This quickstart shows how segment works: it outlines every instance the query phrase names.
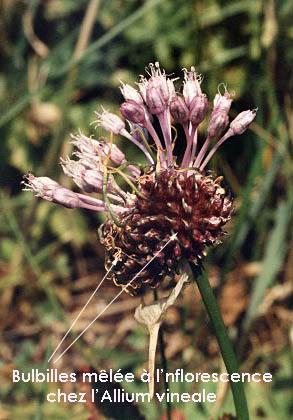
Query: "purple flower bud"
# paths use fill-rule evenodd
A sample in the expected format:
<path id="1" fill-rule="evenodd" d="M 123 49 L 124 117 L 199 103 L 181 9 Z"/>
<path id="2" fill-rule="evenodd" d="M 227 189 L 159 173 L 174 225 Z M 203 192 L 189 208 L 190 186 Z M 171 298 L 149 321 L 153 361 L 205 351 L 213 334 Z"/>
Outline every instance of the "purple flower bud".
<path id="1" fill-rule="evenodd" d="M 98 124 L 106 130 L 113 133 L 117 135 L 121 133 L 121 131 L 125 128 L 125 124 L 123 120 L 118 116 L 114 114 L 104 110 L 102 114 L 96 112 L 96 114 L 99 118 L 97 121 Z"/>
<path id="2" fill-rule="evenodd" d="M 228 115 L 224 112 L 218 112 L 214 113 L 213 111 L 209 124 L 208 129 L 208 137 L 212 138 L 215 137 L 220 136 L 225 129 L 228 125 L 229 121 Z"/>
<path id="3" fill-rule="evenodd" d="M 69 208 L 74 208 L 81 207 L 81 203 L 79 199 L 77 194 L 63 187 L 55 181 L 47 177 L 36 177 L 32 174 L 26 175 L 26 181 L 24 181 L 25 188 L 23 189 L 26 191 L 32 191 L 36 196 L 44 199 L 48 201 L 57 203 Z"/>
<path id="4" fill-rule="evenodd" d="M 213 110 L 211 115 L 210 122 L 208 128 L 208 133 L 209 137 L 216 137 L 222 134 L 222 133 L 226 128 L 229 123 L 228 113 L 230 109 L 232 101 L 231 96 L 226 89 L 224 95 L 217 93 L 215 96 L 213 103 Z"/>
<path id="5" fill-rule="evenodd" d="M 25 177 L 26 179 L 23 183 L 25 186 L 24 191 L 32 191 L 36 196 L 44 199 L 48 201 L 56 203 L 68 208 L 84 208 L 96 211 L 105 211 L 106 209 L 105 203 L 101 200 L 82 194 L 74 192 L 68 189 L 63 187 L 59 184 L 53 180 L 47 177 L 36 177 L 30 174 Z"/>
<path id="6" fill-rule="evenodd" d="M 58 204 L 60 204 L 68 208 L 78 208 L 83 207 L 81 202 L 77 194 L 70 190 L 66 188 L 60 186 L 54 190 L 53 191 L 53 196 L 52 194 L 53 199 L 52 201 Z"/>
<path id="7" fill-rule="evenodd" d="M 200 89 L 200 84 L 202 80 L 202 77 L 195 72 L 195 68 L 192 66 L 189 72 L 185 68 L 184 71 L 184 76 L 185 82 L 184 80 L 183 94 L 187 107 L 189 108 L 194 98 L 195 97 L 202 94 L 201 87 Z"/>
<path id="8" fill-rule="evenodd" d="M 98 166 L 99 168 L 101 164 L 101 163 L 99 158 L 92 158 L 88 157 L 80 156 L 79 162 L 85 170 L 86 169 L 92 169 L 96 170 Z M 79 153 L 75 153 L 76 157 L 77 156 L 81 155 Z M 61 161 L 62 163 L 62 160 Z"/>
<path id="9" fill-rule="evenodd" d="M 133 165 L 128 165 L 127 167 L 127 171 L 132 177 L 137 178 L 140 176 L 141 172 L 141 171 L 137 166 Z"/>
<path id="10" fill-rule="evenodd" d="M 190 122 L 195 126 L 198 126 L 204 119 L 208 110 L 208 100 L 205 94 L 201 94 L 196 96 L 195 96 L 191 102 L 189 107 L 190 111 L 189 118 Z"/>
<path id="11" fill-rule="evenodd" d="M 34 192 L 37 197 L 40 197 L 49 201 L 53 201 L 52 198 L 52 191 L 57 188 L 60 187 L 58 183 L 50 178 L 46 177 L 36 177 L 31 174 L 29 174 L 25 176 L 25 181 L 23 181 L 24 187 L 25 185 L 24 191 L 30 191 Z"/>
<path id="12" fill-rule="evenodd" d="M 256 115 L 257 111 L 257 109 L 253 109 L 255 110 L 247 110 L 242 112 L 238 114 L 234 120 L 230 123 L 230 129 L 232 129 L 234 135 L 239 135 L 243 133 L 248 127 L 254 119 Z"/>
<path id="13" fill-rule="evenodd" d="M 142 76 L 139 84 L 139 88 L 142 96 L 144 100 L 148 107 L 150 113 L 157 115 L 163 112 L 167 108 L 174 97 L 176 96 L 175 91 L 173 80 L 167 78 L 164 71 L 160 70 L 159 63 L 156 62 L 155 64 L 150 63 L 149 68 L 150 79 L 148 80 L 143 77 Z"/>
<path id="14" fill-rule="evenodd" d="M 125 163 L 126 159 L 125 160 L 125 155 L 116 144 L 112 143 L 103 142 L 99 142 L 99 152 L 105 157 L 109 157 L 112 162 L 117 165 L 121 165 L 121 164 Z"/>
<path id="15" fill-rule="evenodd" d="M 85 184 L 86 189 L 84 188 L 82 189 L 86 192 L 91 192 L 102 193 L 103 189 L 103 174 L 101 171 L 95 170 L 85 170 L 83 174 L 82 175 L 82 179 L 84 186 Z M 110 187 L 110 182 L 109 185 Z"/>
<path id="16" fill-rule="evenodd" d="M 89 193 L 101 193 L 103 188 L 103 178 L 104 174 L 102 165 L 96 165 L 96 167 L 88 169 L 89 167 L 88 162 L 83 160 L 77 161 L 71 160 L 68 158 L 66 159 L 61 159 L 61 165 L 65 174 L 73 179 L 77 186 L 83 191 Z M 108 188 L 111 191 L 111 185 L 109 181 Z"/>
<path id="17" fill-rule="evenodd" d="M 121 151 L 117 145 L 108 143 L 104 138 L 103 141 L 98 141 L 94 139 L 88 137 L 82 134 L 76 136 L 72 136 L 73 140 L 72 142 L 76 147 L 80 151 L 75 151 L 73 154 L 79 158 L 84 167 L 91 169 L 97 168 L 97 167 L 101 162 L 101 158 L 109 158 L 114 164 L 119 165 L 125 162 L 125 154 Z"/>
<path id="18" fill-rule="evenodd" d="M 170 112 L 175 122 L 182 124 L 186 123 L 188 120 L 189 115 L 189 111 L 182 97 L 176 96 L 177 97 L 171 101 L 170 106 Z"/>
<path id="19" fill-rule="evenodd" d="M 131 100 L 137 103 L 138 104 L 143 105 L 143 99 L 139 92 L 129 84 L 123 84 L 122 82 L 122 86 L 120 88 L 121 92 L 123 96 L 126 101 Z"/>
<path id="20" fill-rule="evenodd" d="M 174 84 L 172 80 L 171 79 L 167 79 L 165 75 L 156 75 L 158 76 L 153 76 L 149 81 L 148 85 L 147 90 L 152 88 L 156 89 L 162 100 L 165 104 L 166 105 L 168 105 L 176 95 Z"/>
<path id="21" fill-rule="evenodd" d="M 157 115 L 162 113 L 166 108 L 166 104 L 161 95 L 160 91 L 154 87 L 148 87 L 146 90 L 146 103 L 148 107 L 149 112 L 152 114 Z"/>
<path id="22" fill-rule="evenodd" d="M 124 118 L 136 124 L 142 124 L 146 121 L 146 116 L 144 106 L 143 106 L 132 100 L 125 101 L 127 102 L 122 103 L 120 107 L 120 111 Z"/>
<path id="23" fill-rule="evenodd" d="M 86 192 L 93 192 L 91 187 L 87 186 L 87 183 L 84 181 L 83 176 L 84 178 L 84 173 L 86 170 L 85 168 L 80 162 L 72 160 L 67 157 L 66 159 L 61 159 L 61 163 L 60 161 L 63 170 L 65 174 L 66 175 L 72 178 L 76 185 L 81 189 Z"/>
<path id="24" fill-rule="evenodd" d="M 213 111 L 218 111 L 223 112 L 227 114 L 230 110 L 231 104 L 233 100 L 232 98 L 231 100 L 231 96 L 227 90 L 224 94 L 225 95 L 222 95 L 219 93 L 216 94 L 213 103 Z"/>

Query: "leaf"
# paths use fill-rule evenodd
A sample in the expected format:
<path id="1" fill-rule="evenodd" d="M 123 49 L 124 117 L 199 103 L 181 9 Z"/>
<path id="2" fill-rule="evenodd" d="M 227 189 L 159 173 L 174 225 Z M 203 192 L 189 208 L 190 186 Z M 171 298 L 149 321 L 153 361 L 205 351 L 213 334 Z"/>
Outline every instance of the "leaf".
<path id="1" fill-rule="evenodd" d="M 268 240 L 262 265 L 263 270 L 255 281 L 252 293 L 251 301 L 248 309 L 244 323 L 245 328 L 247 329 L 258 311 L 259 305 L 263 298 L 266 290 L 273 282 L 282 264 L 287 251 L 286 244 L 286 240 L 288 225 L 290 221 L 290 213 L 291 205 L 290 201 L 286 202 L 282 201 L 279 205 L 276 212 L 276 216 L 275 225 Z"/>

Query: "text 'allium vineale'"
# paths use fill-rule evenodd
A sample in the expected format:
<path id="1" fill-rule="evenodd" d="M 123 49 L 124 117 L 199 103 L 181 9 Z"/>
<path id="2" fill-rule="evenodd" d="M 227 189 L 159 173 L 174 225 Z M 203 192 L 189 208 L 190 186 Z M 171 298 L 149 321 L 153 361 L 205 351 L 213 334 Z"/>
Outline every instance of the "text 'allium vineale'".
<path id="1" fill-rule="evenodd" d="M 121 92 L 125 100 L 120 107 L 121 117 L 106 111 L 97 114 L 96 124 L 111 133 L 109 140 L 98 141 L 81 134 L 72 137 L 74 159 L 61 159 L 61 165 L 66 175 L 70 176 L 84 193 L 101 194 L 100 198 L 71 191 L 49 178 L 26 175 L 25 190 L 33 191 L 37 196 L 70 208 L 82 208 L 106 212 L 110 216 L 100 229 L 101 241 L 106 249 L 106 268 L 110 267 L 114 260 L 118 260 L 110 276 L 117 285 L 126 285 L 163 246 L 167 243 L 173 233 L 177 233 L 176 239 L 170 242 L 162 251 L 136 278 L 128 287 L 128 291 L 133 294 L 141 292 L 146 286 L 157 287 L 166 276 L 174 278 L 178 264 L 182 258 L 198 265 L 208 246 L 217 244 L 224 233 L 223 227 L 231 217 L 232 202 L 221 185 L 222 178 L 205 172 L 206 166 L 218 148 L 230 137 L 243 133 L 255 117 L 256 110 L 242 111 L 230 124 L 228 114 L 233 100 L 226 88 L 224 93 L 215 95 L 208 122 L 206 140 L 198 142 L 198 127 L 207 116 L 209 106 L 208 99 L 201 89 L 201 78 L 192 66 L 191 71 L 184 70 L 183 92 L 176 92 L 174 81 L 156 63 L 148 65 L 148 77 L 141 76 L 137 88 L 122 83 Z M 124 137 L 137 146 L 144 155 L 146 162 L 145 166 L 130 164 L 123 153 L 113 142 L 115 135 Z M 186 139 L 177 139 L 177 125 L 181 125 Z M 123 190 L 116 181 L 118 176 L 127 182 L 127 189 Z M 178 147 L 180 158 L 174 155 L 174 146 L 177 140 L 182 148 Z"/>

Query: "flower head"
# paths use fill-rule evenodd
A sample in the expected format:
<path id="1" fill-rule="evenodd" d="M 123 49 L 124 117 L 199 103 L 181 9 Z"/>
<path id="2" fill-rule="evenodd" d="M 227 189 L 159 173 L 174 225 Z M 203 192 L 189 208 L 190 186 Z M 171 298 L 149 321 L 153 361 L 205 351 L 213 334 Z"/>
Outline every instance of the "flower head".
<path id="1" fill-rule="evenodd" d="M 205 167 L 221 145 L 234 135 L 243 134 L 255 117 L 256 110 L 243 111 L 229 124 L 229 113 L 232 102 L 231 94 L 227 91 L 215 95 L 208 125 L 206 138 L 203 142 L 198 136 L 198 127 L 206 117 L 209 105 L 207 97 L 201 90 L 202 77 L 197 74 L 194 67 L 189 70 L 184 69 L 183 91 L 175 92 L 174 78 L 169 78 L 157 63 L 148 65 L 148 77 L 141 76 L 137 89 L 123 83 L 120 89 L 125 100 L 120 107 L 121 117 L 106 111 L 98 114 L 96 125 L 111 133 L 109 140 L 104 139 L 96 140 L 81 133 L 71 138 L 75 148 L 72 158 L 61 159 L 61 165 L 65 174 L 69 176 L 82 191 L 89 194 L 99 194 L 100 198 L 81 193 L 73 192 L 47 177 L 36 177 L 28 175 L 25 182 L 25 190 L 33 191 L 37 196 L 70 208 L 81 208 L 107 212 L 108 219 L 101 228 L 101 241 L 106 247 L 106 268 L 117 260 L 111 275 L 116 285 L 125 285 L 137 274 L 136 278 L 128 289 L 132 293 L 140 293 L 146 286 L 157 287 L 165 277 L 174 278 L 178 264 L 184 258 L 198 265 L 205 254 L 206 247 L 218 244 L 224 234 L 223 227 L 231 217 L 232 201 L 221 185 L 221 178 L 205 172 Z M 125 155 L 115 143 L 114 135 L 122 136 L 139 148 L 145 161 L 141 164 L 129 163 Z M 180 147 L 174 148 L 176 142 L 181 142 L 174 124 L 181 125 L 185 138 Z M 155 260 L 144 268 L 153 255 L 169 242 Z M 119 179 L 124 181 L 127 187 L 122 189 Z M 167 242 L 175 232 L 176 240 Z M 179 151 L 176 157 L 174 150 Z"/>

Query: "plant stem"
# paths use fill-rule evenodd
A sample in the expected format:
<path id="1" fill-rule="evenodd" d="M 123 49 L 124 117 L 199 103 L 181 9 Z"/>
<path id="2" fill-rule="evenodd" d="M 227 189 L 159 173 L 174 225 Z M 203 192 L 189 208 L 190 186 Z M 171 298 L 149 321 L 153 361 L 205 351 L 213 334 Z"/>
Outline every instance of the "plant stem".
<path id="1" fill-rule="evenodd" d="M 207 275 L 203 272 L 200 276 L 196 267 L 192 265 L 191 268 L 196 282 L 202 297 L 205 306 L 214 329 L 222 355 L 228 374 L 238 373 L 238 363 L 233 349 L 229 339 L 227 333 L 219 308 L 217 301 L 208 280 Z M 239 420 L 249 420 L 249 415 L 247 403 L 242 382 L 231 382 L 230 383 L 235 406 L 237 418 Z"/>
<path id="2" fill-rule="evenodd" d="M 168 383 L 166 382 L 166 378 L 165 374 L 168 370 L 168 366 L 166 357 L 165 352 L 165 350 L 163 336 L 162 325 L 159 330 L 158 337 L 159 345 L 160 349 L 161 363 L 164 373 L 163 378 L 164 376 L 164 387 L 166 395 L 168 391 Z M 167 420 L 171 420 L 172 418 L 172 407 L 171 402 L 166 399 L 166 408 Z M 154 290 L 154 296 L 155 300 L 158 300 L 158 297 L 157 290 Z"/>
<path id="3" fill-rule="evenodd" d="M 161 357 L 161 362 L 164 373 L 164 386 L 166 394 L 167 394 L 168 390 L 168 383 L 166 382 L 165 375 L 168 370 L 167 364 L 167 360 L 165 355 L 165 351 L 164 344 L 162 326 L 159 330 L 159 334 L 158 339 L 159 337 L 159 342 Z M 171 416 L 172 410 L 171 404 L 167 399 L 166 401 L 167 419 L 170 420 L 171 420 Z"/>

